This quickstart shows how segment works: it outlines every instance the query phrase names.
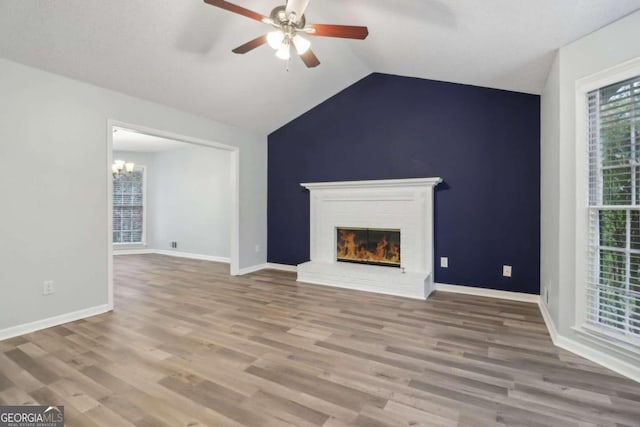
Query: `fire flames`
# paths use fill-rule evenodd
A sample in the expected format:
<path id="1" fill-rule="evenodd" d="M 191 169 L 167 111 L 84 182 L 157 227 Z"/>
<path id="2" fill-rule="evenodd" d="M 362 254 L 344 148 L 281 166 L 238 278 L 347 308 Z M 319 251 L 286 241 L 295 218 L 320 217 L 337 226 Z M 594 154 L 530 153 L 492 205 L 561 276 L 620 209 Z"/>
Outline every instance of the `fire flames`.
<path id="1" fill-rule="evenodd" d="M 390 264 L 399 264 L 400 260 L 400 248 L 392 242 L 389 242 L 386 235 L 382 236 L 381 240 L 376 243 L 376 247 L 374 251 L 368 249 L 365 244 L 356 241 L 356 233 L 348 230 L 339 229 L 339 239 L 337 249 L 337 259 L 343 259 L 357 261 Z"/>

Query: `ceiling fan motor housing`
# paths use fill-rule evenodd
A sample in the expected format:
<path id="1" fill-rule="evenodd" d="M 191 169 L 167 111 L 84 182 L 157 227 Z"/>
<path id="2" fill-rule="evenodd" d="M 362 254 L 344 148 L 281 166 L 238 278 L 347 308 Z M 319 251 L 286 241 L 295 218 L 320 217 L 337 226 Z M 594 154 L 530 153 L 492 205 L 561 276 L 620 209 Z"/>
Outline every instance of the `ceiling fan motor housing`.
<path id="1" fill-rule="evenodd" d="M 290 26 L 298 30 L 302 30 L 306 24 L 306 19 L 304 14 L 300 17 L 296 17 L 294 13 L 291 17 L 287 17 L 286 12 L 286 6 L 278 6 L 272 10 L 270 14 L 270 18 L 276 27 L 281 27 Z M 294 19 L 288 19 L 292 17 Z"/>

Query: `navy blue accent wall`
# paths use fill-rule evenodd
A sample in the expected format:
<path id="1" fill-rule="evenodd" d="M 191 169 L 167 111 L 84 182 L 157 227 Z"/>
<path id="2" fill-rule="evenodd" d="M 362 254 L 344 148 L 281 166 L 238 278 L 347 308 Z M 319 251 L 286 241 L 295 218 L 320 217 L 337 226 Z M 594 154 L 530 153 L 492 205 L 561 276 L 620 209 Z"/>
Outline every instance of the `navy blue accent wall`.
<path id="1" fill-rule="evenodd" d="M 309 260 L 309 195 L 300 182 L 409 178 L 441 176 L 445 181 L 435 189 L 435 282 L 446 283 L 539 294 L 540 208 L 540 96 L 443 82 L 373 73 L 269 135 L 268 142 L 268 262 L 294 265 Z M 512 278 L 502 277 L 502 264 L 513 265 Z M 440 256 L 449 257 L 449 269 L 439 268 Z"/>

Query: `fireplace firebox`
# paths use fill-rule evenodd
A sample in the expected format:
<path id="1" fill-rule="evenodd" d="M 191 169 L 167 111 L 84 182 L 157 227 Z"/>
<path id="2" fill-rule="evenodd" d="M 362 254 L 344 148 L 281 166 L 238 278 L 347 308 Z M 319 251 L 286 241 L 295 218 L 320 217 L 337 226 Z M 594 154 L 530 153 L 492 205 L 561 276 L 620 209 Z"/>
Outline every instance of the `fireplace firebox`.
<path id="1" fill-rule="evenodd" d="M 340 227 L 336 227 L 337 244 L 336 261 L 395 267 L 400 267 L 400 229 L 394 229 L 350 228 Z"/>

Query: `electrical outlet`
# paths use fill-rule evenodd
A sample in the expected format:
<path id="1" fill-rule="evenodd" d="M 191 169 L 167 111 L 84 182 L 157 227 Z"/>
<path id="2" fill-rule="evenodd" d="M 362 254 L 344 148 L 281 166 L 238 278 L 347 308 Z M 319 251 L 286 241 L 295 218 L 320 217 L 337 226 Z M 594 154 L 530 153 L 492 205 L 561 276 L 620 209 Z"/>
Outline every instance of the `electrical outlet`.
<path id="1" fill-rule="evenodd" d="M 255 251 L 256 253 L 260 252 L 260 246 L 261 245 L 257 244 L 255 246 Z"/>
<path id="2" fill-rule="evenodd" d="M 508 265 L 503 265 L 503 276 L 506 277 L 511 277 L 512 275 L 512 266 Z"/>
<path id="3" fill-rule="evenodd" d="M 440 267 L 444 268 L 448 268 L 448 257 L 441 257 L 440 260 Z"/>
<path id="4" fill-rule="evenodd" d="M 43 295 L 49 295 L 54 293 L 55 292 L 54 285 L 54 281 L 50 280 L 48 281 L 44 281 L 43 284 Z"/>
<path id="5" fill-rule="evenodd" d="M 170 247 L 175 249 L 176 248 L 178 247 L 177 242 L 173 241 L 171 242 L 170 243 Z"/>

